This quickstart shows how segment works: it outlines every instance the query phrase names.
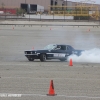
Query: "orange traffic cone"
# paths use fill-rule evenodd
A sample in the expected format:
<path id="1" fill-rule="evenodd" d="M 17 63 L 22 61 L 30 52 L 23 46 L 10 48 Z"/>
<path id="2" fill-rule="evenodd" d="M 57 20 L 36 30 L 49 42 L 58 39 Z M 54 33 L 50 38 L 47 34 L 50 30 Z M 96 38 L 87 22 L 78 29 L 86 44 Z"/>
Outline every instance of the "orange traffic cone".
<path id="1" fill-rule="evenodd" d="M 72 58 L 71 60 L 70 58 L 69 66 L 73 66 Z"/>
<path id="2" fill-rule="evenodd" d="M 58 94 L 55 94 L 54 85 L 53 86 L 53 81 L 52 79 L 50 83 L 49 94 L 46 95 L 50 96 L 54 96 Z"/>
<path id="3" fill-rule="evenodd" d="M 34 50 L 34 47 L 32 47 L 32 50 Z"/>
<path id="4" fill-rule="evenodd" d="M 86 31 L 90 32 L 90 29 L 89 29 Z"/>

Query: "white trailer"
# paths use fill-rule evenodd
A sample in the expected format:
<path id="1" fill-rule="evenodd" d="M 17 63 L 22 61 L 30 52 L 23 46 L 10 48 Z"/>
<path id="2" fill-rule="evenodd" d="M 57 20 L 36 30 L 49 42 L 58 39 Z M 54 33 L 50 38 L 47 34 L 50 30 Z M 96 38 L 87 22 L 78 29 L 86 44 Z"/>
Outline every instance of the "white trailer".
<path id="1" fill-rule="evenodd" d="M 44 12 L 44 7 L 39 5 L 37 5 L 37 12 Z"/>
<path id="2" fill-rule="evenodd" d="M 4 14 L 4 11 L 0 11 L 0 14 Z"/>
<path id="3" fill-rule="evenodd" d="M 28 4 L 28 13 L 30 14 L 35 13 L 33 14 L 39 13 L 43 13 L 44 11 L 44 7 L 40 5 L 34 4 Z"/>

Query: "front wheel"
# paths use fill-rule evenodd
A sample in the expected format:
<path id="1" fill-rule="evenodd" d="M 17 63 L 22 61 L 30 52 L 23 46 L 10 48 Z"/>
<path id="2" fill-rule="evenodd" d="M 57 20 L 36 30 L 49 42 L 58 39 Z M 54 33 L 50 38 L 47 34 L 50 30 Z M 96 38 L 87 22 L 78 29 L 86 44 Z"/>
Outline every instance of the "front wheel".
<path id="1" fill-rule="evenodd" d="M 44 62 L 45 60 L 46 62 L 46 54 L 41 54 L 40 57 L 40 61 Z"/>
<path id="2" fill-rule="evenodd" d="M 28 58 L 29 61 L 34 61 L 34 58 Z"/>
<path id="3" fill-rule="evenodd" d="M 67 61 L 68 57 L 66 54 L 65 58 L 58 59 L 61 61 Z"/>

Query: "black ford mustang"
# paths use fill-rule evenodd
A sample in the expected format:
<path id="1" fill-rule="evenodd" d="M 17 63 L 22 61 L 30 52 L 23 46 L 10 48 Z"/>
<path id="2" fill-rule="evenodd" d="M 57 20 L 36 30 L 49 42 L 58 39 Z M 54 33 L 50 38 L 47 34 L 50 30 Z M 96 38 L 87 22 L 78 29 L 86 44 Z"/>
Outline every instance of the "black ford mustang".
<path id="1" fill-rule="evenodd" d="M 25 55 L 28 59 L 30 61 L 34 61 L 34 59 L 40 59 L 41 62 L 42 60 L 42 62 L 47 60 L 54 59 L 60 59 L 58 60 L 63 61 L 67 60 L 68 56 L 72 55 L 73 54 L 78 55 L 76 56 L 80 56 L 82 51 L 83 50 L 75 50 L 72 46 L 68 45 L 53 44 L 50 44 L 46 46 L 46 48 L 45 46 L 43 50 L 34 50 L 24 51 Z"/>

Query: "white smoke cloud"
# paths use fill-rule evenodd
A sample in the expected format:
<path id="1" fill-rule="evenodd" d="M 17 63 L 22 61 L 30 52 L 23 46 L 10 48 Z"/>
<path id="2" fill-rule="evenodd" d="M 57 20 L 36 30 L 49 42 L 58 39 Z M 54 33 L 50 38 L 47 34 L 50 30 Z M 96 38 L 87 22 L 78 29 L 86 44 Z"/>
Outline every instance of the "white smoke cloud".
<path id="1" fill-rule="evenodd" d="M 81 55 L 79 56 L 73 55 L 69 56 L 68 60 L 72 59 L 74 63 L 75 62 L 83 62 L 96 63 L 100 63 L 100 49 L 98 48 L 93 48 L 95 49 L 87 50 L 83 51 Z"/>

